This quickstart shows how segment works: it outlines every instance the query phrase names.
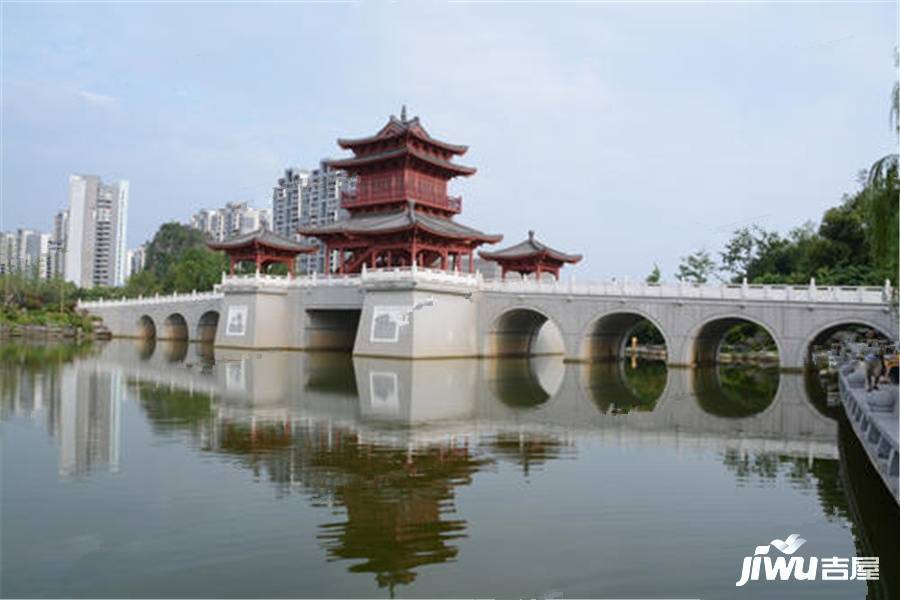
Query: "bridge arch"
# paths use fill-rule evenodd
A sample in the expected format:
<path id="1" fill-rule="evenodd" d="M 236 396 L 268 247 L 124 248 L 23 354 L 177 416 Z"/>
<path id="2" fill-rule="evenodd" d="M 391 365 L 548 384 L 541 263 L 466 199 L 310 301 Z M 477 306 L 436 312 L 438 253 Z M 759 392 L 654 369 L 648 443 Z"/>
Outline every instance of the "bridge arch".
<path id="1" fill-rule="evenodd" d="M 137 337 L 143 339 L 155 339 L 157 335 L 157 330 L 154 320 L 148 315 L 144 314 L 137 320 Z"/>
<path id="2" fill-rule="evenodd" d="M 163 324 L 163 334 L 160 339 L 175 340 L 187 340 L 189 337 L 189 329 L 185 317 L 180 313 L 171 313 L 165 320 Z"/>
<path id="3" fill-rule="evenodd" d="M 807 365 L 811 363 L 813 346 L 823 343 L 833 335 L 843 329 L 854 327 L 866 327 L 874 331 L 888 339 L 892 339 L 892 333 L 881 325 L 867 319 L 856 318 L 853 317 L 849 318 L 837 320 L 818 326 L 804 341 L 800 346 L 798 350 L 799 354 L 796 358 L 796 364 L 801 365 Z"/>
<path id="4" fill-rule="evenodd" d="M 607 310 L 591 319 L 586 327 L 581 331 L 579 338 L 581 346 L 579 357 L 592 361 L 617 360 L 624 357 L 624 350 L 627 343 L 629 334 L 642 322 L 648 323 L 660 336 L 667 352 L 673 352 L 667 334 L 655 317 L 642 310 L 629 307 L 629 308 Z"/>
<path id="5" fill-rule="evenodd" d="M 755 325 L 767 333 L 774 344 L 778 354 L 778 361 L 779 367 L 786 368 L 788 358 L 785 354 L 783 341 L 777 336 L 775 328 L 757 317 L 745 314 L 726 313 L 707 317 L 689 333 L 684 344 L 682 364 L 697 366 L 715 365 L 718 361 L 719 351 L 726 334 L 736 325 L 747 324 Z"/>
<path id="6" fill-rule="evenodd" d="M 565 347 L 559 327 L 545 312 L 530 306 L 514 306 L 504 310 L 494 318 L 488 330 L 482 354 L 486 356 L 530 356 L 546 354 L 565 354 Z"/>
<path id="7" fill-rule="evenodd" d="M 210 310 L 203 313 L 198 320 L 196 328 L 196 339 L 205 343 L 211 343 L 215 341 L 216 334 L 220 316 L 219 312 L 215 310 Z"/>

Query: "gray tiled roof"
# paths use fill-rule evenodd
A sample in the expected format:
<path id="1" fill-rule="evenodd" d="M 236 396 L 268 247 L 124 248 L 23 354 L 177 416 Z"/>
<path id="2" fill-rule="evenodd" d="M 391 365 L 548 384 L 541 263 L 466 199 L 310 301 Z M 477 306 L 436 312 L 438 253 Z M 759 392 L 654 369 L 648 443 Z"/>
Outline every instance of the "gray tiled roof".
<path id="1" fill-rule="evenodd" d="M 545 254 L 550 257 L 563 262 L 579 262 L 583 256 L 579 254 L 569 254 L 554 249 L 541 243 L 535 239 L 531 231 L 528 239 L 509 247 L 492 252 L 483 251 L 478 253 L 483 257 L 490 260 L 503 259 L 523 258 L 541 254 Z"/>
<path id="2" fill-rule="evenodd" d="M 373 136 L 358 138 L 338 138 L 338 143 L 341 147 L 348 148 L 358 145 L 362 145 L 389 138 L 409 132 L 423 141 L 436 145 L 456 154 L 463 154 L 468 150 L 467 146 L 445 142 L 432 137 L 421 124 L 418 116 L 408 120 L 391 115 L 387 124 Z"/>
<path id="3" fill-rule="evenodd" d="M 320 234 L 352 234 L 356 233 L 365 234 L 401 231 L 417 226 L 436 234 L 456 238 L 475 238 L 495 243 L 502 239 L 502 235 L 488 234 L 446 218 L 424 213 L 407 208 L 389 213 L 365 214 L 357 214 L 346 220 L 318 227 L 312 227 L 300 228 L 300 233 L 313 236 Z"/>
<path id="4" fill-rule="evenodd" d="M 221 242 L 209 241 L 206 244 L 211 248 L 217 250 L 226 250 L 238 248 L 256 242 L 262 245 L 286 251 L 301 253 L 316 251 L 316 247 L 303 244 L 294 240 L 289 239 L 268 230 L 262 229 L 257 229 L 255 231 L 230 238 Z"/>
<path id="5" fill-rule="evenodd" d="M 476 168 L 456 164 L 428 154 L 408 146 L 401 147 L 371 154 L 331 160 L 327 161 L 330 166 L 340 169 L 346 169 L 396 157 L 409 155 L 421 160 L 445 169 L 465 175 L 470 175 L 476 172 Z"/>

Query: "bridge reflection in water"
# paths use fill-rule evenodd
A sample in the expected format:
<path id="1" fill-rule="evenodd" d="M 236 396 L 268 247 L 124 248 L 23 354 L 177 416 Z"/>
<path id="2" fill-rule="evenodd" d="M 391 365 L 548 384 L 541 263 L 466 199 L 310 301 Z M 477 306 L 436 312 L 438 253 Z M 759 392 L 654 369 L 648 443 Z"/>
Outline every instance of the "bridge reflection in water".
<path id="1" fill-rule="evenodd" d="M 703 370 L 669 369 L 661 362 L 650 361 L 567 364 L 554 357 L 484 361 L 472 360 L 408 361 L 352 357 L 347 354 L 231 351 L 178 341 L 113 342 L 58 368 L 90 379 L 95 387 L 119 386 L 135 396 L 156 433 L 180 436 L 201 451 L 210 452 L 248 470 L 283 495 L 301 492 L 315 505 L 341 509 L 332 521 L 320 525 L 317 538 L 329 560 L 347 560 L 351 572 L 371 573 L 383 588 L 411 583 L 422 566 L 455 560 L 468 526 L 456 508 L 458 488 L 470 485 L 478 472 L 508 465 L 529 478 L 553 461 L 577 455 L 576 436 L 585 432 L 621 445 L 650 444 L 682 448 L 698 447 L 720 451 L 724 465 L 742 480 L 783 475 L 820 492 L 824 510 L 837 510 L 838 425 L 810 400 L 804 376 L 769 370 L 721 366 Z M 16 393 L 3 389 L 3 415 L 18 411 Z M 17 361 L 19 381 L 27 380 L 27 361 Z"/>

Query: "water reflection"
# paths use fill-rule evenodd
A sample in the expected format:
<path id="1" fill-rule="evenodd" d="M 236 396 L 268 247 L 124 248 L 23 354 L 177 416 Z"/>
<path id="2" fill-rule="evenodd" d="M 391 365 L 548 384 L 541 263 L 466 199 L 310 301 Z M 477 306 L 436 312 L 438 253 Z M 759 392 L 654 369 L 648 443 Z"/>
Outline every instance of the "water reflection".
<path id="1" fill-rule="evenodd" d="M 694 388 L 698 403 L 705 412 L 721 417 L 738 419 L 752 416 L 761 413 L 772 404 L 778 390 L 781 375 L 777 368 L 734 364 L 725 364 L 694 369 Z"/>
<path id="2" fill-rule="evenodd" d="M 526 408 L 538 406 L 544 403 L 558 391 L 564 376 L 564 364 L 557 356 L 539 356 L 528 358 L 514 358 L 485 362 L 484 375 L 497 398 L 506 405 L 515 408 Z"/>
<path id="3" fill-rule="evenodd" d="M 837 426 L 809 401 L 803 376 L 733 366 L 694 371 L 668 368 L 659 361 L 565 365 L 557 358 L 493 361 L 396 361 L 331 354 L 221 350 L 194 344 L 116 342 L 96 348 L 1 346 L 0 415 L 5 419 L 20 415 L 46 419 L 48 430 L 59 442 L 59 474 L 66 476 L 119 468 L 121 437 L 120 409 L 132 397 L 154 433 L 175 437 L 195 451 L 235 466 L 274 488 L 276 497 L 301 496 L 312 506 L 331 507 L 333 516 L 316 525 L 319 550 L 331 561 L 345 561 L 348 572 L 369 574 L 378 585 L 391 591 L 415 581 L 422 567 L 455 560 L 472 525 L 457 505 L 461 488 L 472 487 L 476 474 L 506 469 L 518 478 L 538 479 L 561 459 L 576 459 L 580 433 L 631 443 L 666 440 L 678 447 L 713 447 L 741 486 L 766 486 L 778 482 L 816 494 L 825 519 L 866 524 L 847 502 L 848 478 L 859 477 L 838 463 Z M 859 534 L 876 552 L 886 552 L 887 538 L 878 533 Z"/>
<path id="4" fill-rule="evenodd" d="M 83 476 L 99 470 L 117 471 L 119 464 L 120 442 L 120 409 L 124 392 L 123 378 L 120 372 L 108 372 L 94 368 L 76 369 L 67 364 L 77 358 L 90 356 L 96 350 L 89 345 L 34 345 L 0 344 L 0 415 L 4 419 L 19 415 L 45 419 L 46 430 L 58 441 L 58 469 L 61 477 Z"/>
<path id="5" fill-rule="evenodd" d="M 597 408 L 604 414 L 626 414 L 632 411 L 652 412 L 663 394 L 668 380 L 668 371 L 664 361 L 636 359 L 629 361 L 601 361 L 590 363 L 585 367 L 587 371 L 586 386 Z"/>

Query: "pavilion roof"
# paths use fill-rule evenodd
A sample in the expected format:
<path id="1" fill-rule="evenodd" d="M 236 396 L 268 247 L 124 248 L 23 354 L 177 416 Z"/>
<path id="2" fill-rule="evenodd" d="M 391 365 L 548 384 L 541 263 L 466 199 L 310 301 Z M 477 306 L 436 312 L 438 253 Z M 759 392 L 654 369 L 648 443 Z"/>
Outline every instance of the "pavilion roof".
<path id="1" fill-rule="evenodd" d="M 407 145 L 397 148 L 371 154 L 326 161 L 330 166 L 337 169 L 351 169 L 394 158 L 409 156 L 459 175 L 469 176 L 476 172 L 476 168 L 456 164 Z"/>
<path id="2" fill-rule="evenodd" d="M 282 236 L 262 228 L 249 233 L 235 236 L 221 242 L 207 241 L 207 246 L 214 250 L 234 250 L 256 245 L 287 252 L 293 252 L 298 254 L 315 252 L 317 248 Z"/>
<path id="3" fill-rule="evenodd" d="M 361 138 L 338 138 L 338 144 L 345 149 L 352 149 L 404 135 L 410 135 L 425 143 L 440 148 L 453 154 L 462 155 L 468 150 L 468 146 L 448 143 L 431 137 L 420 122 L 419 117 L 407 119 L 404 106 L 400 118 L 391 115 L 387 123 L 375 135 Z"/>
<path id="4" fill-rule="evenodd" d="M 317 227 L 300 227 L 299 232 L 304 235 L 314 236 L 333 235 L 365 235 L 393 233 L 418 228 L 442 237 L 461 239 L 474 239 L 489 243 L 495 243 L 501 240 L 503 236 L 498 234 L 489 234 L 456 222 L 451 219 L 415 210 L 412 202 L 405 208 L 394 212 L 372 214 L 358 213 L 345 220 Z"/>
<path id="5" fill-rule="evenodd" d="M 561 262 L 570 263 L 576 263 L 582 259 L 582 255 L 578 254 L 569 254 L 552 248 L 543 244 L 536 239 L 533 231 L 529 231 L 529 238 L 515 245 L 492 252 L 484 251 L 479 252 L 480 257 L 490 260 L 498 261 L 519 259 L 548 257 Z"/>

